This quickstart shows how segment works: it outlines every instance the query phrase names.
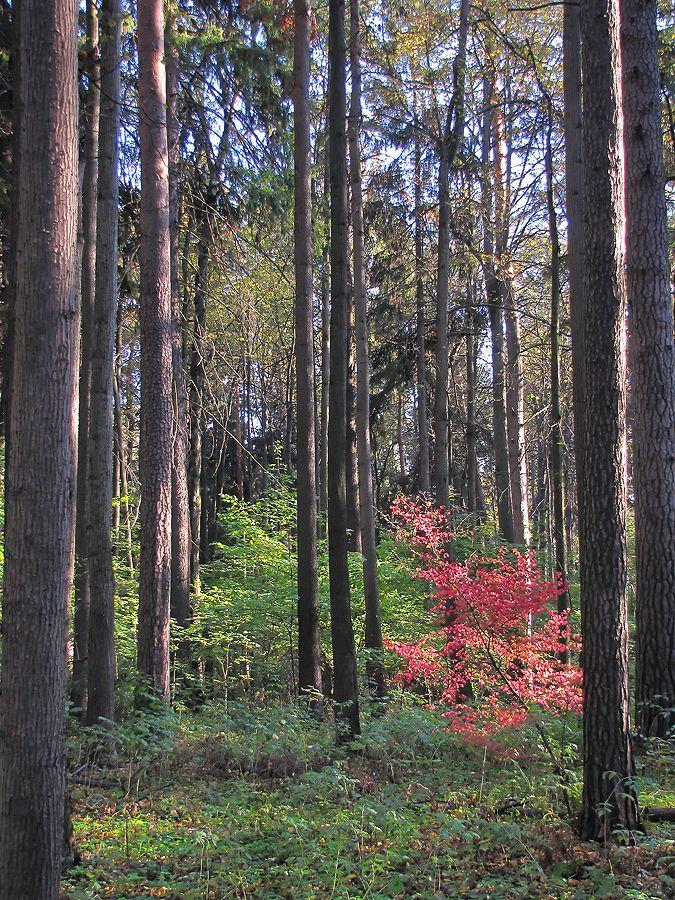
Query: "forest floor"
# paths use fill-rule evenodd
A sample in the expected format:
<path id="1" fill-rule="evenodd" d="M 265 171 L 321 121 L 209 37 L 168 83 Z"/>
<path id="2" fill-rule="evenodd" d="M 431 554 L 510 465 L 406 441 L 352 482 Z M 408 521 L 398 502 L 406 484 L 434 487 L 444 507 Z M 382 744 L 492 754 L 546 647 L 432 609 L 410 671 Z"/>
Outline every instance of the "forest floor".
<path id="1" fill-rule="evenodd" d="M 242 703 L 214 704 L 196 714 L 132 717 L 118 729 L 118 758 L 115 767 L 98 766 L 94 738 L 75 729 L 70 745 L 75 837 L 82 861 L 63 877 L 64 898 L 130 897 L 201 898 L 376 898 L 419 897 L 569 898 L 602 897 L 663 898 L 675 896 L 675 825 L 648 825 L 634 846 L 581 843 L 573 833 L 573 817 L 566 812 L 560 782 L 544 757 L 460 745 L 437 714 L 395 703 L 386 715 L 365 715 L 363 737 L 347 750 L 335 750 L 331 729 L 293 708 Z M 662 748 L 652 748 L 641 800 L 648 806 L 674 806 L 675 797 L 656 785 L 675 785 L 674 759 Z M 578 802 L 578 771 L 566 775 L 572 809 Z"/>

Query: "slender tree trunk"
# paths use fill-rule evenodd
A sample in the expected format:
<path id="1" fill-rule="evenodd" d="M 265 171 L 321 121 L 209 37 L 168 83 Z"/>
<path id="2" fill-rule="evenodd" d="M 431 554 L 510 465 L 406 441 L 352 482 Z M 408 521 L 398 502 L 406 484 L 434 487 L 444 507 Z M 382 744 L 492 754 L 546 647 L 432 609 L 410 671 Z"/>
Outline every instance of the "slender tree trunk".
<path id="1" fill-rule="evenodd" d="M 495 207 L 495 270 L 503 303 L 506 334 L 506 416 L 511 504 L 511 511 L 515 542 L 519 544 L 529 544 L 530 539 L 525 442 L 523 376 L 520 317 L 517 307 L 508 247 L 509 218 L 508 183 L 509 160 L 501 98 L 495 77 L 492 84 L 491 112 L 492 116 Z"/>
<path id="2" fill-rule="evenodd" d="M 99 143 L 96 268 L 92 353 L 88 472 L 89 520 L 88 563 L 91 598 L 89 632 L 88 687 L 87 723 L 114 720 L 115 656 L 114 627 L 114 584 L 111 537 L 113 447 L 113 378 L 115 361 L 118 285 L 117 273 L 118 254 L 120 83 L 120 38 L 121 14 L 119 0 L 103 0 L 101 11 L 101 121 Z"/>
<path id="3" fill-rule="evenodd" d="M 477 512 L 477 485 L 479 477 L 476 447 L 476 342 L 474 330 L 474 316 L 470 315 L 466 337 L 466 371 L 467 393 L 467 419 L 466 434 L 467 456 L 467 477 L 468 511 L 474 516 Z"/>
<path id="4" fill-rule="evenodd" d="M 584 174 L 583 149 L 580 4 L 565 3 L 563 15 L 563 64 L 566 214 L 567 226 L 567 248 L 573 376 L 572 381 L 574 428 L 575 467 L 577 490 L 577 514 L 579 523 L 583 515 L 583 485 L 584 435 L 585 330 L 583 186 Z"/>
<path id="5" fill-rule="evenodd" d="M 321 288 L 321 411 L 320 434 L 320 508 L 323 514 L 327 514 L 328 502 L 328 431 L 329 409 L 330 355 L 330 239 L 326 238 L 322 251 Z M 330 187 L 329 180 L 329 167 L 327 158 L 325 163 L 324 190 L 326 201 L 328 203 Z"/>
<path id="6" fill-rule="evenodd" d="M 454 79 L 453 92 L 439 146 L 439 196 L 436 331 L 436 374 L 434 408 L 435 454 L 435 484 L 437 505 L 449 507 L 448 424 L 448 407 L 447 400 L 449 364 L 448 317 L 450 217 L 449 193 L 450 175 L 458 148 L 463 136 L 464 120 L 464 95 L 467 41 L 470 0 L 462 0 L 460 8 L 460 22 L 457 55 L 454 62 Z"/>
<path id="7" fill-rule="evenodd" d="M 295 341 L 297 388 L 297 533 L 298 569 L 298 685 L 300 691 L 307 690 L 321 691 L 321 669 L 318 601 L 316 448 L 314 394 L 314 349 L 312 261 L 311 150 L 309 93 L 310 71 L 311 10 L 308 0 L 294 0 L 295 26 L 294 49 L 294 141 L 295 200 L 294 211 L 295 284 Z"/>
<path id="8" fill-rule="evenodd" d="M 545 151 L 545 168 L 548 221 L 551 250 L 551 316 L 550 327 L 551 361 L 550 371 L 551 387 L 549 453 L 550 457 L 553 543 L 554 549 L 554 569 L 557 580 L 562 584 L 566 584 L 565 520 L 563 486 L 563 450 L 562 419 L 560 403 L 560 355 L 559 342 L 560 320 L 560 246 L 554 197 L 552 144 L 553 114 L 551 103 L 548 99 L 548 114 Z M 558 612 L 566 612 L 569 608 L 569 594 L 566 588 L 558 597 Z M 563 655 L 567 662 L 570 656 L 566 650 Z"/>
<path id="9" fill-rule="evenodd" d="M 636 700 L 638 729 L 644 734 L 666 737 L 675 723 L 675 491 L 675 349 L 673 341 L 673 319 L 664 182 L 656 1 L 620 0 L 625 162 L 626 170 L 626 275 L 631 327 L 630 360 L 634 405 L 633 436 L 636 554 Z"/>
<path id="10" fill-rule="evenodd" d="M 483 175 L 482 186 L 483 248 L 485 263 L 485 281 L 491 338 L 492 358 L 492 410 L 495 468 L 495 494 L 499 532 L 503 539 L 510 543 L 514 542 L 514 528 L 512 515 L 506 423 L 506 405 L 504 361 L 503 306 L 501 289 L 495 270 L 494 236 L 492 224 L 493 205 L 489 179 L 489 165 L 491 138 L 491 116 L 490 109 L 493 94 L 491 81 L 486 77 L 484 81 L 484 108 L 482 130 L 482 161 Z"/>
<path id="11" fill-rule="evenodd" d="M 353 239 L 353 275 L 357 379 L 356 420 L 358 459 L 358 475 L 365 606 L 365 645 L 370 654 L 366 667 L 373 695 L 382 700 L 386 694 L 386 683 L 382 658 L 382 639 L 380 597 L 377 573 L 377 559 L 370 434 L 370 400 L 369 343 L 364 255 L 365 230 L 364 224 L 361 168 L 360 128 L 362 115 L 361 90 L 361 49 L 359 0 L 350 0 L 350 49 L 351 101 L 348 122 L 351 193 L 351 215 Z M 402 455 L 399 425 L 399 453 Z M 399 395 L 399 422 L 401 416 Z"/>
<path id="12" fill-rule="evenodd" d="M 419 490 L 428 495 L 431 490 L 427 382 L 426 341 L 426 309 L 424 283 L 424 242 L 422 212 L 422 181 L 420 127 L 415 109 L 414 134 L 414 192 L 415 214 L 415 271 L 416 293 L 416 369 L 417 391 L 417 414 L 419 457 Z"/>
<path id="13" fill-rule="evenodd" d="M 232 410 L 234 433 L 235 469 L 235 481 L 236 495 L 238 500 L 243 501 L 245 489 L 244 480 L 243 452 L 243 433 L 241 415 L 241 383 L 238 379 L 234 386 L 234 398 Z M 290 464 L 288 469 L 290 473 Z"/>
<path id="14" fill-rule="evenodd" d="M 75 707 L 84 710 L 86 697 L 90 602 L 90 592 L 88 568 L 88 526 L 87 472 L 89 417 L 96 253 L 98 149 L 100 105 L 99 29 L 97 5 L 93 0 L 87 0 L 87 64 L 89 85 L 84 112 L 84 172 L 81 201 L 83 238 L 81 284 L 81 328 L 79 384 L 77 502 L 75 544 L 73 646 L 72 677 L 70 698 Z"/>
<path id="15" fill-rule="evenodd" d="M 166 121 L 166 79 L 164 57 L 164 20 L 162 0 L 138 0 L 139 91 L 141 152 L 141 292 L 140 315 L 141 354 L 141 427 L 140 431 L 141 529 L 138 641 L 138 669 L 161 699 L 169 700 L 169 621 L 171 586 L 171 471 L 172 449 L 172 352 L 168 156 Z"/>
<path id="16" fill-rule="evenodd" d="M 11 450 L 6 472 L 6 508 L 0 708 L 0 900 L 57 900 L 63 845 L 65 737 L 64 708 L 66 685 L 66 613 L 73 577 L 76 476 L 76 420 L 78 337 L 79 327 L 77 245 L 78 174 L 77 3 L 73 0 L 21 0 L 16 49 L 20 71 L 18 105 L 18 171 L 15 258 L 13 265 L 15 327 L 12 358 L 10 422 Z"/>
<path id="17" fill-rule="evenodd" d="M 121 391 L 120 392 L 121 374 L 122 342 L 122 307 L 118 300 L 117 319 L 116 355 L 113 386 L 116 443 L 119 456 L 119 480 L 120 504 L 120 515 L 123 522 L 125 541 L 125 554 L 127 565 L 132 574 L 134 570 L 131 511 L 128 492 L 127 461 L 127 446 L 125 441 Z"/>
<path id="18" fill-rule="evenodd" d="M 347 387 L 349 360 L 348 237 L 346 139 L 346 82 L 345 7 L 344 0 L 329 0 L 329 104 L 331 223 L 331 267 L 330 378 L 329 442 L 328 478 L 329 482 L 328 513 L 330 602 L 334 677 L 334 698 L 340 738 L 350 738 L 360 732 L 360 724 L 356 657 L 350 599 L 350 588 L 347 549 L 347 525 L 345 457 L 347 413 Z"/>
<path id="19" fill-rule="evenodd" d="M 206 331 L 206 284 L 210 238 L 210 223 L 205 203 L 201 201 L 198 209 L 197 264 L 194 291 L 194 318 L 190 367 L 190 435 L 188 465 L 188 486 L 190 521 L 190 579 L 193 595 L 200 596 L 200 551 L 202 540 L 202 504 L 203 429 L 204 425 L 203 400 L 205 381 L 205 348 L 204 344 Z"/>
<path id="20" fill-rule="evenodd" d="M 189 431 L 185 374 L 183 364 L 183 327 L 179 275 L 179 239 L 178 228 L 179 200 L 178 167 L 180 162 L 179 125 L 177 114 L 178 92 L 178 58 L 174 40 L 173 23 L 170 19 L 167 26 L 166 76 L 167 80 L 167 130 L 169 161 L 169 192 L 170 204 L 169 215 L 171 262 L 172 365 L 173 383 L 173 410 L 174 420 L 172 465 L 171 562 L 171 615 L 179 625 L 185 626 L 191 618 L 190 597 L 190 524 L 188 476 Z"/>
<path id="21" fill-rule="evenodd" d="M 584 156 L 595 163 L 585 171 L 585 291 L 588 298 L 585 337 L 586 351 L 583 516 L 580 537 L 583 547 L 581 577 L 584 695 L 584 779 L 580 833 L 586 839 L 606 839 L 616 826 L 634 830 L 640 821 L 632 782 L 634 770 L 630 731 L 628 665 L 628 611 L 626 591 L 625 478 L 625 303 L 623 279 L 623 193 L 621 163 L 621 91 L 618 0 L 588 0 L 582 8 Z"/>
<path id="22" fill-rule="evenodd" d="M 359 466 L 358 468 L 356 409 L 357 400 L 356 377 L 356 364 L 353 343 L 351 337 L 354 330 L 354 312 L 352 291 L 349 293 L 349 334 L 350 358 L 347 388 L 347 422 L 345 460 L 346 470 L 348 547 L 351 552 L 362 553 L 361 520 L 361 512 L 359 498 Z"/>

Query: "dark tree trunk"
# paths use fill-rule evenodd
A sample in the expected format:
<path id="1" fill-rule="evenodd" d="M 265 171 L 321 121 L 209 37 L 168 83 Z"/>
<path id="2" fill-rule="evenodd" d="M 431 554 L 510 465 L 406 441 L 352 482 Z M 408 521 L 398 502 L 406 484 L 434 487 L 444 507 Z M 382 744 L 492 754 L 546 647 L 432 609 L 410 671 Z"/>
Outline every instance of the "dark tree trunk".
<path id="1" fill-rule="evenodd" d="M 206 331 L 206 285 L 210 238 L 210 223 L 205 202 L 201 202 L 198 210 L 197 263 L 194 292 L 194 316 L 190 370 L 190 435 L 188 465 L 188 488 L 190 519 L 190 581 L 195 598 L 200 595 L 200 551 L 202 540 L 202 498 L 203 434 L 204 423 L 203 400 L 205 381 L 205 348 L 204 344 Z"/>
<path id="2" fill-rule="evenodd" d="M 104 0 L 101 9 L 101 120 L 99 142 L 96 269 L 92 353 L 88 472 L 89 523 L 88 562 L 91 602 L 90 606 L 87 722 L 93 724 L 102 719 L 112 722 L 114 715 L 115 659 L 114 622 L 114 584 L 111 537 L 113 447 L 113 392 L 117 315 L 117 295 L 119 182 L 120 68 L 120 0 Z"/>
<path id="3" fill-rule="evenodd" d="M 419 456 L 419 490 L 428 495 L 431 491 L 427 380 L 426 341 L 426 310 L 424 280 L 424 241 L 422 215 L 422 180 L 420 126 L 415 109 L 414 156 L 415 247 L 416 318 L 416 359 L 417 413 Z"/>
<path id="4" fill-rule="evenodd" d="M 76 516 L 72 677 L 70 698 L 75 707 L 84 710 L 86 696 L 90 601 L 90 591 L 88 569 L 88 526 L 87 472 L 91 370 L 96 254 L 98 151 L 100 104 L 99 29 L 97 5 L 93 0 L 87 0 L 87 71 L 89 83 L 83 117 L 84 133 L 83 147 L 84 167 L 81 204 L 83 245 L 82 249 L 80 366 L 79 375 L 77 509 Z"/>
<path id="5" fill-rule="evenodd" d="M 294 211 L 295 283 L 295 337 L 297 397 L 297 534 L 298 574 L 298 686 L 300 690 L 321 691 L 321 670 L 318 599 L 316 450 L 314 394 L 314 358 L 312 250 L 311 159 L 309 90 L 310 70 L 311 9 L 308 0 L 294 0 L 295 27 L 294 48 L 294 141 L 295 200 Z"/>
<path id="6" fill-rule="evenodd" d="M 6 509 L 0 707 L 0 900 L 57 900 L 63 845 L 65 736 L 64 709 L 66 682 L 66 613 L 73 575 L 76 474 L 76 392 L 79 323 L 77 245 L 78 136 L 77 131 L 77 3 L 73 0 L 21 0 L 16 49 L 20 74 L 18 104 L 18 169 L 15 259 L 13 266 L 15 327 L 12 360 L 10 421 L 11 450 L 6 473 Z"/>
<path id="7" fill-rule="evenodd" d="M 141 357 L 141 413 L 140 450 L 141 510 L 140 514 L 141 542 L 139 589 L 138 668 L 156 694 L 167 702 L 169 698 L 169 622 L 171 585 L 172 355 L 168 155 L 166 120 L 166 80 L 164 56 L 164 20 L 162 0 L 138 0 L 139 103 L 141 150 L 141 292 L 140 315 Z"/>
<path id="8" fill-rule="evenodd" d="M 463 136 L 464 122 L 464 91 L 470 0 L 462 0 L 460 10 L 458 49 L 453 68 L 454 76 L 453 91 L 442 135 L 440 136 L 438 241 L 436 331 L 436 374 L 434 408 L 435 453 L 434 459 L 436 499 L 438 505 L 449 507 L 448 420 L 448 406 L 447 401 L 449 365 L 448 314 L 450 216 L 449 193 L 450 175 L 458 148 Z"/>
<path id="9" fill-rule="evenodd" d="M 319 478 L 320 494 L 320 507 L 322 514 L 326 516 L 328 504 L 328 436 L 330 363 L 330 240 L 328 237 L 322 250 L 321 293 L 321 411 L 320 434 L 320 474 Z M 329 173 L 328 158 L 325 164 L 324 191 L 327 204 L 329 199 Z"/>
<path id="10" fill-rule="evenodd" d="M 545 160 L 546 191 L 549 234 L 551 249 L 551 313 L 550 330 L 551 358 L 550 371 L 551 387 L 549 451 L 551 478 L 552 522 L 555 576 L 563 585 L 566 581 L 565 520 L 563 486 L 563 449 L 562 418 L 560 402 L 560 350 L 559 346 L 560 316 L 560 247 L 554 196 L 552 147 L 553 113 L 551 101 L 548 99 Z M 558 610 L 565 613 L 569 608 L 569 594 L 566 590 L 558 596 Z M 568 660 L 569 655 L 565 651 L 563 659 Z"/>
<path id="11" fill-rule="evenodd" d="M 673 342 L 673 319 L 664 182 L 656 1 L 620 0 L 626 190 L 626 276 L 631 328 L 630 361 L 633 398 L 633 480 L 635 500 L 636 570 L 636 703 L 638 728 L 642 733 L 666 737 L 675 723 L 675 489 L 675 348 Z"/>
<path id="12" fill-rule="evenodd" d="M 350 360 L 347 387 L 347 417 L 345 458 L 346 474 L 348 549 L 352 552 L 358 553 L 362 552 L 361 520 L 361 512 L 359 500 L 359 470 L 358 466 L 356 413 L 356 374 L 355 357 L 351 338 L 354 321 L 353 296 L 350 290 L 349 299 L 350 312 L 349 317 L 349 330 Z"/>
<path id="13" fill-rule="evenodd" d="M 634 830 L 640 822 L 631 778 L 635 775 L 630 733 L 628 667 L 628 613 L 626 592 L 625 477 L 625 304 L 622 269 L 622 209 L 620 109 L 619 21 L 615 0 L 588 0 L 582 8 L 584 157 L 594 163 L 585 170 L 585 292 L 588 300 L 585 335 L 585 409 L 583 515 L 580 532 L 583 549 L 581 576 L 584 694 L 584 780 L 580 833 L 584 839 L 606 839 L 615 827 Z"/>
<path id="14" fill-rule="evenodd" d="M 482 187 L 483 249 L 485 261 L 485 281 L 491 338 L 492 358 L 492 414 L 495 464 L 495 495 L 499 532 L 503 539 L 511 543 L 515 540 L 511 501 L 506 423 L 506 404 L 504 358 L 503 308 L 501 288 L 495 272 L 494 235 L 492 224 L 493 207 L 489 182 L 489 164 L 491 140 L 491 117 L 490 108 L 493 96 L 491 80 L 484 78 L 484 108 L 482 128 L 482 155 L 483 183 Z"/>
<path id="15" fill-rule="evenodd" d="M 128 492 L 127 457 L 127 445 L 125 441 L 121 389 L 122 337 L 122 305 L 118 300 L 117 319 L 116 355 L 113 385 L 115 425 L 115 442 L 117 447 L 119 462 L 119 477 L 120 515 L 123 524 L 126 562 L 131 574 L 134 570 L 131 511 Z"/>
<path id="16" fill-rule="evenodd" d="M 333 692 L 340 738 L 349 739 L 360 732 L 360 724 L 356 657 L 350 599 L 350 588 L 347 549 L 347 525 L 345 457 L 347 413 L 347 387 L 349 360 L 348 241 L 346 138 L 346 82 L 345 7 L 344 0 L 329 0 L 329 101 L 331 225 L 331 298 L 329 447 L 328 474 L 329 486 L 328 509 L 330 602 L 334 677 Z"/>
<path id="17" fill-rule="evenodd" d="M 183 364 L 183 333 L 182 308 L 179 279 L 179 237 L 178 230 L 179 198 L 178 169 L 180 161 L 179 126 L 177 115 L 178 93 L 178 57 L 174 42 L 173 23 L 170 19 L 167 25 L 166 75 L 167 79 L 167 130 L 169 161 L 169 213 L 171 264 L 172 361 L 174 426 L 173 433 L 171 540 L 171 615 L 179 625 L 185 626 L 191 618 L 190 597 L 190 525 L 188 473 L 189 431 L 185 374 Z"/>
<path id="18" fill-rule="evenodd" d="M 380 597 L 377 572 L 377 557 L 372 475 L 372 458 L 370 438 L 370 401 L 369 336 L 367 312 L 364 243 L 365 239 L 361 168 L 360 128 L 362 115 L 361 96 L 361 43 L 359 13 L 359 0 L 350 0 L 350 48 L 351 100 L 348 124 L 351 192 L 351 213 L 353 240 L 353 269 L 355 332 L 357 376 L 356 417 L 358 460 L 358 476 L 365 607 L 365 647 L 368 652 L 367 671 L 373 695 L 382 700 L 386 694 L 386 683 L 382 658 L 382 639 Z M 400 429 L 399 425 L 399 453 L 402 457 Z M 399 394 L 399 423 L 401 415 L 401 400 Z"/>

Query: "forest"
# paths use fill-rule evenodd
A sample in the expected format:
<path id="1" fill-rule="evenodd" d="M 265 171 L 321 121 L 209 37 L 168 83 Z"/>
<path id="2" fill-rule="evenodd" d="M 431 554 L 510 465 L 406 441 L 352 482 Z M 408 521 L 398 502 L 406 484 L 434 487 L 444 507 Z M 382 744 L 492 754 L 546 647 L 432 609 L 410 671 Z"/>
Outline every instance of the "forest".
<path id="1" fill-rule="evenodd" d="M 675 11 L 662 0 L 0 0 L 0 900 L 79 898 L 563 898 L 669 898 L 675 891 Z"/>

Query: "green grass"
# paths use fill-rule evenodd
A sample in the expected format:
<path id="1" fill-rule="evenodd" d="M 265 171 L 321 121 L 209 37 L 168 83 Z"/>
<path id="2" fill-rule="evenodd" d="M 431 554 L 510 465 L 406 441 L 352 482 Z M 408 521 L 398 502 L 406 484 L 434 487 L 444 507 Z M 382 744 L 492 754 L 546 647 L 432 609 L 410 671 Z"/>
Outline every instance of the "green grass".
<path id="1" fill-rule="evenodd" d="M 388 714 L 366 717 L 363 738 L 347 751 L 335 750 L 332 729 L 293 707 L 214 703 L 198 715 L 130 717 L 118 727 L 119 763 L 113 768 L 86 767 L 73 790 L 76 838 L 84 860 L 63 879 L 65 897 L 273 898 L 518 897 L 669 897 L 675 889 L 675 833 L 668 826 L 650 826 L 636 847 L 603 847 L 577 842 L 564 809 L 559 782 L 538 753 L 509 759 L 458 743 L 436 714 L 402 704 L 396 698 Z M 651 781 L 645 800 L 656 806 L 673 801 L 657 785 L 672 775 L 672 759 L 660 751 L 650 761 Z M 93 737 L 78 730 L 70 745 L 79 765 L 92 758 Z M 575 802 L 576 773 L 572 773 L 571 788 Z"/>

